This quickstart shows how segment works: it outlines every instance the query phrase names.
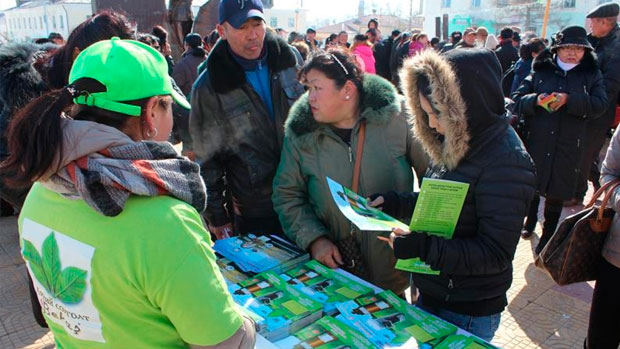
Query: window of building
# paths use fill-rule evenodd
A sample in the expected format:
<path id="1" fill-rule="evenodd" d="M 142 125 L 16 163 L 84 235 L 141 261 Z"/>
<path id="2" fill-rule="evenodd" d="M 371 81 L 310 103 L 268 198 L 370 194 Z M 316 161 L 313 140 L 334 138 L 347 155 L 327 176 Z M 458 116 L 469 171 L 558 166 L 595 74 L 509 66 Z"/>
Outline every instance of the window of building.
<path id="1" fill-rule="evenodd" d="M 566 8 L 575 8 L 576 6 L 576 0 L 563 0 L 562 3 L 563 7 Z"/>
<path id="2" fill-rule="evenodd" d="M 295 26 L 295 18 L 291 17 L 288 20 L 288 27 L 290 28 L 294 28 Z"/>
<path id="3" fill-rule="evenodd" d="M 52 25 L 55 30 L 56 28 L 56 17 L 54 16 L 52 16 Z"/>
<path id="4" fill-rule="evenodd" d="M 43 29 L 43 18 L 41 17 L 39 17 L 39 28 L 42 29 Z"/>
<path id="5" fill-rule="evenodd" d="M 471 6 L 475 8 L 477 8 L 481 6 L 481 0 L 472 0 L 472 4 Z"/>
<path id="6" fill-rule="evenodd" d="M 500 7 L 504 7 L 509 5 L 509 0 L 498 0 L 497 2 L 497 6 Z"/>
<path id="7" fill-rule="evenodd" d="M 62 15 L 60 15 L 59 18 L 59 26 L 62 30 L 64 27 L 64 19 Z"/>
<path id="8" fill-rule="evenodd" d="M 276 17 L 271 17 L 270 20 L 270 26 L 274 28 L 276 28 L 278 25 L 278 18 Z"/>
<path id="9" fill-rule="evenodd" d="M 441 8 L 450 8 L 451 6 L 451 0 L 441 0 Z"/>

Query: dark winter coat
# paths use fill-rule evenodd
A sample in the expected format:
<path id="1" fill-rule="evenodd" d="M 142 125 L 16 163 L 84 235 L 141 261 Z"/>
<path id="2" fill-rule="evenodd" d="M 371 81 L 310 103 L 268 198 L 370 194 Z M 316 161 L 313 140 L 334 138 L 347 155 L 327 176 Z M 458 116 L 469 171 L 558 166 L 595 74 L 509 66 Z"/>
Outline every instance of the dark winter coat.
<path id="1" fill-rule="evenodd" d="M 308 95 L 304 94 L 292 108 L 286 124 L 286 135 L 282 156 L 274 182 L 273 201 L 285 234 L 302 249 L 306 250 L 318 237 L 325 237 L 336 242 L 347 238 L 351 231 L 352 224 L 339 210 L 332 198 L 326 179 L 328 177 L 350 188 L 353 174 L 360 121 L 352 129 L 350 146 L 334 133 L 329 125 L 319 123 L 315 120 L 309 107 Z M 373 75 L 365 75 L 364 80 L 360 119 L 366 121 L 366 135 L 361 165 L 359 194 L 364 195 L 391 190 L 407 191 L 413 188 L 412 166 L 422 175 L 428 164 L 420 145 L 415 141 L 411 127 L 411 120 L 401 109 L 401 101 L 392 85 L 384 79 Z M 389 246 L 376 238 L 380 233 L 364 232 L 355 229 L 354 234 L 360 245 L 363 257 L 368 267 L 370 282 L 399 294 L 408 287 L 408 275 L 394 269 L 396 260 Z"/>
<path id="2" fill-rule="evenodd" d="M 388 80 L 392 79 L 391 78 L 390 63 L 390 54 L 392 47 L 393 41 L 393 37 L 388 38 L 380 41 L 374 47 L 375 67 L 377 75 L 378 75 Z"/>
<path id="3" fill-rule="evenodd" d="M 520 59 L 515 63 L 514 72 L 514 77 L 511 86 L 510 94 L 516 91 L 519 86 L 524 79 L 531 73 L 532 67 L 533 59 L 531 58 L 526 60 Z"/>
<path id="4" fill-rule="evenodd" d="M 412 274 L 414 283 L 422 295 L 423 304 L 473 316 L 485 316 L 501 312 L 506 304 L 506 292 L 511 285 L 513 269 L 512 264 L 524 218 L 535 192 L 535 173 L 532 161 L 514 130 L 509 125 L 501 89 L 501 69 L 493 53 L 485 49 L 451 50 L 441 56 L 430 49 L 407 61 L 401 72 L 404 93 L 414 118 L 414 132 L 432 161 L 425 177 L 469 183 L 468 192 L 452 239 L 448 240 L 418 231 L 394 240 L 394 254 L 401 259 L 419 257 L 434 269 L 440 271 L 440 275 Z M 428 118 L 420 106 L 417 82 L 420 74 L 425 74 L 431 84 L 433 105 L 446 131 L 443 137 L 429 126 Z M 417 195 L 400 195 L 400 210 L 413 211 Z"/>
<path id="5" fill-rule="evenodd" d="M 206 54 L 203 48 L 199 47 L 190 50 L 184 54 L 181 60 L 176 65 L 172 73 L 172 76 L 184 95 L 188 96 L 190 94 L 192 86 L 198 76 L 198 66 L 205 60 Z"/>
<path id="6" fill-rule="evenodd" d="M 515 109 L 524 120 L 525 124 L 523 135 L 526 146 L 536 165 L 537 173 L 537 186 L 541 195 L 546 195 L 553 198 L 567 200 L 574 197 L 578 180 L 584 148 L 585 129 L 587 120 L 599 117 L 606 109 L 608 102 L 602 75 L 597 65 L 595 55 L 587 51 L 582 61 L 578 66 L 567 72 L 559 67 L 553 54 L 548 49 L 540 53 L 534 61 L 532 74 L 526 78 L 512 96 L 516 104 Z M 568 93 L 568 103 L 557 111 L 550 113 L 537 105 L 537 98 L 540 93 Z"/>
<path id="7" fill-rule="evenodd" d="M 519 59 L 518 51 L 513 45 L 511 40 L 503 40 L 502 42 L 496 50 L 495 53 L 500 63 L 502 70 L 502 74 L 505 74 L 508 69 Z"/>
<path id="8" fill-rule="evenodd" d="M 197 159 L 203 164 L 203 174 L 208 194 L 206 215 L 210 225 L 219 226 L 231 221 L 224 206 L 226 189 L 231 191 L 236 212 L 245 217 L 254 218 L 276 217 L 271 200 L 273 178 L 280 159 L 280 153 L 284 136 L 284 124 L 290 107 L 305 90 L 297 78 L 296 68 L 299 63 L 291 48 L 283 39 L 268 33 L 265 38 L 268 65 L 271 79 L 271 91 L 275 120 L 272 121 L 265 105 L 246 79 L 244 70 L 232 56 L 227 40 L 219 40 L 208 57 L 206 70 L 200 75 L 192 90 L 190 120 L 190 130 Z"/>
<path id="9" fill-rule="evenodd" d="M 12 43 L 0 46 L 0 160 L 1 161 L 7 158 L 9 154 L 6 137 L 9 123 L 16 112 L 37 97 L 49 91 L 48 84 L 44 76 L 49 66 L 49 54 L 57 47 L 51 44 L 41 45 L 26 43 Z M 18 189 L 8 187 L 0 177 L 0 197 L 17 207 L 21 206 L 30 187 Z"/>

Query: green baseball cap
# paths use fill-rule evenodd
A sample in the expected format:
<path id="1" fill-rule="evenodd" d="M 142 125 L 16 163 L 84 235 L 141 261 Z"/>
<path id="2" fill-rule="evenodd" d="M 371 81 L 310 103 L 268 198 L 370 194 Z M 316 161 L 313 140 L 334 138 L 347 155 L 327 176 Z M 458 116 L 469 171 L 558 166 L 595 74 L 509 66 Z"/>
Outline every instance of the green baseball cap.
<path id="1" fill-rule="evenodd" d="M 106 91 L 90 93 L 73 98 L 76 104 L 86 105 L 133 116 L 141 116 L 141 107 L 124 103 L 124 101 L 131 101 L 161 95 L 170 95 L 176 103 L 185 108 L 190 110 L 190 104 L 184 96 L 173 88 L 171 78 L 168 74 L 167 62 L 162 54 L 150 46 L 134 40 L 123 40 L 115 37 L 110 40 L 99 41 L 83 50 L 74 61 L 69 77 L 70 84 L 81 78 L 91 78 L 106 86 Z"/>

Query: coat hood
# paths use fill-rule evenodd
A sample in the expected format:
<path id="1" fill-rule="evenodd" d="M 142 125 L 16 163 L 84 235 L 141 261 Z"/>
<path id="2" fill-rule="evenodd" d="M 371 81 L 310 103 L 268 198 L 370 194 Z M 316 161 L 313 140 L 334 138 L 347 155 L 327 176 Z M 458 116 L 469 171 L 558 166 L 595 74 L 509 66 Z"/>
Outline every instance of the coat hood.
<path id="1" fill-rule="evenodd" d="M 229 49 L 229 43 L 225 40 L 219 40 L 207 58 L 207 71 L 213 87 L 216 93 L 227 93 L 242 86 L 246 81 L 245 73 L 241 66 L 233 57 Z M 297 60 L 290 46 L 282 39 L 274 34 L 267 32 L 264 42 L 267 52 L 267 63 L 270 70 L 275 73 L 297 66 Z"/>
<path id="2" fill-rule="evenodd" d="M 365 118 L 368 124 L 374 123 L 381 124 L 387 123 L 393 116 L 401 112 L 401 102 L 393 85 L 385 79 L 375 75 L 368 74 L 363 77 L 363 95 L 360 108 L 360 118 Z M 300 140 L 306 140 L 315 139 L 311 135 L 316 131 L 327 130 L 330 126 L 317 122 L 314 118 L 308 102 L 308 91 L 299 98 L 291 108 L 288 119 L 285 124 L 285 134 L 290 137 Z"/>
<path id="3" fill-rule="evenodd" d="M 462 159 L 474 148 L 479 148 L 479 144 L 489 135 L 487 131 L 500 123 L 507 124 L 501 85 L 502 74 L 500 65 L 495 55 L 487 49 L 452 50 L 441 56 L 433 50 L 427 50 L 416 56 L 406 60 L 400 73 L 400 77 L 408 108 L 413 116 L 414 132 L 435 165 L 443 164 L 450 170 L 456 168 Z M 439 112 L 438 117 L 445 120 L 446 133 L 443 137 L 430 127 L 426 113 L 421 109 L 417 82 L 422 73 L 427 76 L 432 91 L 433 107 Z"/>
<path id="4" fill-rule="evenodd" d="M 555 54 L 549 49 L 545 49 L 535 58 L 532 66 L 534 71 L 539 72 L 548 70 L 552 71 L 556 70 L 563 73 L 563 70 L 558 66 L 555 58 Z M 598 65 L 596 55 L 592 50 L 586 50 L 583 58 L 580 64 L 572 70 L 579 71 L 588 72 L 588 73 L 598 70 Z"/>

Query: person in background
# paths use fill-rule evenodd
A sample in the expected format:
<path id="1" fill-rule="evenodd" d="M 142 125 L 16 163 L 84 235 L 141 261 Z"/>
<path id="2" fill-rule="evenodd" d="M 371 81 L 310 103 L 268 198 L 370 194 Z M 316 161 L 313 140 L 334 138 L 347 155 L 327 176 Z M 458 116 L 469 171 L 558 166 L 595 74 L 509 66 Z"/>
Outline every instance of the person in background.
<path id="1" fill-rule="evenodd" d="M 615 212 L 608 235 L 602 249 L 602 258 L 598 268 L 596 282 L 592 299 L 587 336 L 584 347 L 588 349 L 607 348 L 620 348 L 620 328 L 617 319 L 617 315 L 620 310 L 620 300 L 618 296 L 620 288 L 620 188 L 616 188 L 612 195 L 609 205 Z M 601 185 L 620 179 L 620 128 L 617 128 L 613 136 L 601 168 Z"/>
<path id="2" fill-rule="evenodd" d="M 354 37 L 354 42 L 349 51 L 353 54 L 361 68 L 360 70 L 366 73 L 372 74 L 376 74 L 375 63 L 375 59 L 373 53 L 372 45 L 369 41 L 367 35 L 359 34 Z"/>
<path id="3" fill-rule="evenodd" d="M 311 53 L 313 53 L 319 49 L 319 43 L 317 39 L 316 41 L 316 31 L 312 28 L 308 28 L 306 32 L 305 43 L 307 44 L 309 49 Z"/>
<path id="4" fill-rule="evenodd" d="M 65 41 L 63 37 L 60 33 L 55 32 L 51 32 L 48 37 L 53 43 L 59 46 L 61 46 L 65 44 Z"/>
<path id="5" fill-rule="evenodd" d="M 297 59 L 293 48 L 277 35 L 266 30 L 262 2 L 258 0 L 246 0 L 242 9 L 236 0 L 223 0 L 219 6 L 219 23 L 216 27 L 221 37 L 207 59 L 207 67 L 197 80 L 192 91 L 190 118 L 190 130 L 197 160 L 202 166 L 202 174 L 205 180 L 208 197 L 205 215 L 210 231 L 219 239 L 234 233 L 249 233 L 280 234 L 282 230 L 271 200 L 273 178 L 279 161 L 284 132 L 283 126 L 291 106 L 304 91 L 297 78 Z M 233 204 L 228 206 L 226 196 L 230 192 Z"/>
<path id="6" fill-rule="evenodd" d="M 157 25 L 152 28 L 152 34 L 156 36 L 159 40 L 160 51 L 164 56 L 168 65 L 168 72 L 171 76 L 174 68 L 174 60 L 172 57 L 172 50 L 170 44 L 168 40 L 168 33 L 166 29 L 159 25 Z"/>
<path id="7" fill-rule="evenodd" d="M 489 35 L 488 31 L 486 27 L 481 26 L 476 29 L 476 46 L 480 48 L 485 47 L 487 39 Z"/>
<path id="8" fill-rule="evenodd" d="M 348 41 L 348 34 L 346 31 L 342 31 L 338 33 L 337 44 L 340 47 L 349 49 L 351 45 L 350 44 Z"/>
<path id="9" fill-rule="evenodd" d="M 514 70 L 514 77 L 512 83 L 510 94 L 514 93 L 517 89 L 523 80 L 529 75 L 532 70 L 532 64 L 534 60 L 546 47 L 544 43 L 541 39 L 535 38 L 520 47 L 519 53 L 520 59 L 516 62 Z"/>
<path id="10" fill-rule="evenodd" d="M 454 46 L 454 48 L 474 48 L 476 44 L 476 31 L 472 28 L 467 28 L 463 33 L 463 37 L 461 41 Z"/>
<path id="11" fill-rule="evenodd" d="M 213 31 L 204 38 L 204 48 L 207 54 L 208 55 L 211 51 L 218 41 L 220 37 L 219 38 L 219 33 L 214 29 Z"/>
<path id="12" fill-rule="evenodd" d="M 588 187 L 588 179 L 592 182 L 595 188 L 599 187 L 598 179 L 600 175 L 599 168 L 599 155 L 608 137 L 609 130 L 614 120 L 616 107 L 620 100 L 620 29 L 618 25 L 618 17 L 620 10 L 620 5 L 613 2 L 607 2 L 596 7 L 589 12 L 586 17 L 590 19 L 590 32 L 588 39 L 595 51 L 603 77 L 609 101 L 607 109 L 600 118 L 587 122 L 587 135 L 584 148 L 585 152 L 581 169 L 579 182 L 573 203 L 582 202 Z"/>
<path id="13" fill-rule="evenodd" d="M 11 125 L 8 138 L 11 155 L 0 165 L 0 169 L 18 183 L 34 183 L 24 204 L 18 223 L 23 256 L 40 301 L 45 303 L 44 316 L 58 346 L 80 348 L 93 346 L 132 347 L 254 348 L 255 322 L 238 312 L 216 263 L 211 241 L 201 222 L 199 212 L 205 208 L 206 194 L 197 164 L 178 155 L 172 144 L 166 142 L 172 129 L 172 102 L 189 109 L 188 101 L 173 89 L 165 59 L 157 50 L 141 42 L 116 38 L 92 44 L 83 50 L 74 61 L 67 86 L 44 94 L 19 111 Z M 45 272 L 48 258 L 55 264 L 56 272 Z M 79 318 L 69 316 L 63 309 L 71 309 L 71 314 L 80 314 Z M 69 116 L 63 114 L 71 107 Z"/>
<path id="14" fill-rule="evenodd" d="M 286 40 L 288 37 L 288 32 L 283 28 L 279 27 L 275 29 L 275 32 L 282 38 Z"/>
<path id="15" fill-rule="evenodd" d="M 196 33 L 189 33 L 184 40 L 185 51 L 182 56 L 181 60 L 177 63 L 172 75 L 172 76 L 184 95 L 188 96 L 190 94 L 192 87 L 198 76 L 198 67 L 206 58 L 206 53 L 203 47 L 203 42 L 201 36 Z"/>
<path id="16" fill-rule="evenodd" d="M 310 50 L 309 46 L 304 42 L 296 42 L 291 45 L 292 46 L 300 53 L 302 61 L 305 62 L 311 54 L 312 53 Z"/>
<path id="17" fill-rule="evenodd" d="M 294 42 L 298 41 L 299 33 L 298 33 L 295 31 L 291 31 L 288 36 L 287 43 L 290 44 L 294 43 Z"/>
<path id="18" fill-rule="evenodd" d="M 419 231 L 410 232 L 397 229 L 389 236 L 397 259 L 419 258 L 433 269 L 441 273 L 437 275 L 412 273 L 413 282 L 419 291 L 417 306 L 487 341 L 491 341 L 500 323 L 501 314 L 507 305 L 506 293 L 511 286 L 513 275 L 513 260 L 519 239 L 520 226 L 535 191 L 535 173 L 532 161 L 519 138 L 509 124 L 501 88 L 501 68 L 493 53 L 484 49 L 457 49 L 441 55 L 431 49 L 407 60 L 401 71 L 403 87 L 409 111 L 415 118 L 413 132 L 432 161 L 421 183 L 428 178 L 456 181 L 470 184 L 452 239 L 446 239 Z M 371 196 L 371 204 L 396 217 L 411 217 L 419 193 L 400 193 L 392 191 Z"/>
<path id="19" fill-rule="evenodd" d="M 543 51 L 534 59 L 532 73 L 526 77 L 511 97 L 515 102 L 515 108 L 524 120 L 523 140 L 536 165 L 537 173 L 537 194 L 532 201 L 529 213 L 523 227 L 522 235 L 525 239 L 531 236 L 537 224 L 540 196 L 545 196 L 544 219 L 542 233 L 534 254 L 539 254 L 555 231 L 562 211 L 563 201 L 571 199 L 574 195 L 577 185 L 587 121 L 598 117 L 606 110 L 608 101 L 602 76 L 592 47 L 587 40 L 585 28 L 577 26 L 565 27 L 557 36 L 551 48 Z M 545 107 L 542 100 L 549 95 L 555 95 L 555 101 Z"/>
<path id="20" fill-rule="evenodd" d="M 368 29 L 365 34 L 368 38 L 368 40 L 373 46 L 377 44 L 377 43 L 381 41 L 381 34 L 379 30 L 375 29 Z"/>
<path id="21" fill-rule="evenodd" d="M 430 47 L 434 50 L 438 51 L 438 44 L 440 43 L 440 39 L 437 37 L 433 37 L 430 41 Z"/>
<path id="22" fill-rule="evenodd" d="M 300 77 L 309 89 L 291 109 L 287 123 L 282 156 L 274 182 L 273 202 L 286 235 L 303 250 L 309 251 L 312 257 L 330 268 L 351 268 L 351 261 L 344 259 L 337 245 L 354 234 L 367 270 L 365 275 L 357 275 L 381 287 L 402 294 L 409 284 L 405 273 L 394 269 L 395 259 L 388 246 L 375 238 L 377 233 L 352 229 L 352 225 L 339 211 L 332 198 L 325 178 L 329 177 L 351 189 L 357 145 L 360 140 L 360 128 L 365 125 L 365 137 L 361 163 L 359 195 L 390 190 L 412 190 L 414 178 L 412 166 L 420 177 L 425 170 L 427 160 L 413 136 L 411 121 L 405 111 L 401 109 L 401 102 L 393 85 L 375 75 L 363 74 L 350 54 L 341 48 L 313 56 L 301 70 Z"/>
<path id="23" fill-rule="evenodd" d="M 154 48 L 159 51 L 160 51 L 159 39 L 155 36 L 151 34 L 138 32 L 136 36 L 137 36 L 137 41 L 141 42 Z"/>
<path id="24" fill-rule="evenodd" d="M 441 48 L 440 52 L 443 53 L 447 52 L 451 50 L 461 41 L 462 37 L 462 33 L 459 31 L 455 31 L 450 34 L 450 42 L 446 44 Z"/>
<path id="25" fill-rule="evenodd" d="M 500 35 L 500 40 L 499 47 L 495 51 L 497 57 L 500 62 L 502 69 L 502 74 L 505 74 L 508 69 L 519 59 L 518 50 L 513 46 L 512 40 L 514 33 L 511 28 L 506 27 L 501 30 Z"/>
<path id="26" fill-rule="evenodd" d="M 378 19 L 374 18 L 371 18 L 368 23 L 367 26 L 368 29 L 372 29 L 379 30 L 379 23 Z"/>
<path id="27" fill-rule="evenodd" d="M 408 57 L 409 51 L 409 47 L 412 36 L 412 34 L 408 32 L 403 32 L 395 39 L 392 50 L 390 60 L 390 70 L 392 75 L 391 82 L 398 88 L 400 85 L 400 76 L 398 73 L 402 65 L 404 60 Z"/>
<path id="28" fill-rule="evenodd" d="M 499 42 L 497 38 L 494 34 L 489 34 L 485 43 L 484 48 L 494 51 L 498 48 L 499 44 Z"/>
<path id="29" fill-rule="evenodd" d="M 428 35 L 424 32 L 417 34 L 416 40 L 412 40 L 409 46 L 408 56 L 414 56 L 429 48 L 429 46 Z"/>
<path id="30" fill-rule="evenodd" d="M 514 31 L 512 39 L 512 43 L 515 48 L 519 49 L 521 45 L 521 37 L 519 33 Z"/>
<path id="31" fill-rule="evenodd" d="M 375 68 L 377 75 L 389 80 L 391 79 L 390 63 L 390 57 L 393 46 L 394 39 L 400 35 L 400 30 L 393 30 L 389 37 L 378 42 L 374 45 Z"/>

